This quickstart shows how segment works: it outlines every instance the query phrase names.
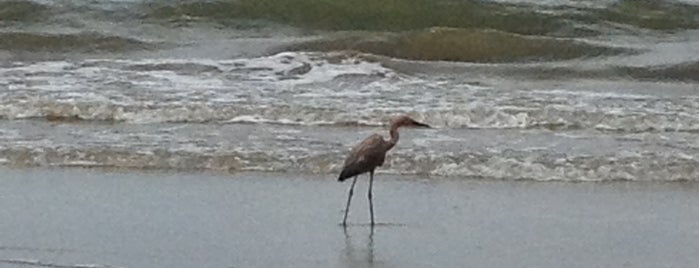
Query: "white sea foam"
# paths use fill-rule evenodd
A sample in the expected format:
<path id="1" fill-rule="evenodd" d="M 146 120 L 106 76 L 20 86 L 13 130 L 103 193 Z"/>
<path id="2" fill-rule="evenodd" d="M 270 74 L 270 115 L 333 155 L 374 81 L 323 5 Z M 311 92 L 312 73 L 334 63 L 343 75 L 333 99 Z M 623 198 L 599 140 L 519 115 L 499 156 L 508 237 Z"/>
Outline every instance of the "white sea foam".
<path id="1" fill-rule="evenodd" d="M 696 180 L 698 169 L 699 95 L 689 93 L 678 96 L 666 92 L 636 93 L 631 89 L 607 92 L 593 90 L 502 88 L 497 84 L 475 83 L 457 79 L 402 74 L 355 54 L 289 52 L 264 57 L 237 59 L 162 59 L 65 61 L 9 64 L 0 68 L 0 164 L 14 166 L 67 166 L 178 170 L 305 172 L 329 174 L 338 172 L 350 147 L 375 131 L 382 131 L 395 114 L 408 114 L 433 126 L 433 130 L 402 135 L 401 141 L 379 172 L 431 176 L 513 179 L 585 181 L 626 180 Z"/>
<path id="2" fill-rule="evenodd" d="M 318 133 L 304 128 L 295 128 L 301 131 L 285 131 L 289 126 L 277 125 L 273 128 L 257 125 L 192 125 L 174 132 L 164 132 L 140 126 L 112 129 L 108 125 L 79 131 L 66 126 L 55 128 L 51 137 L 39 139 L 31 135 L 45 126 L 27 122 L 18 128 L 25 129 L 29 136 L 0 141 L 1 164 L 12 166 L 70 166 L 139 169 L 235 172 L 240 171 L 305 172 L 324 174 L 336 174 L 340 171 L 346 155 L 359 138 L 369 135 L 370 131 L 349 136 L 331 132 Z M 383 173 L 466 178 L 478 178 L 510 180 L 597 181 L 621 180 L 640 181 L 671 181 L 699 179 L 699 150 L 681 146 L 695 137 L 690 134 L 677 133 L 673 138 L 651 133 L 641 140 L 624 139 L 613 133 L 600 136 L 586 132 L 573 136 L 547 134 L 543 132 L 517 131 L 507 135 L 498 130 L 492 133 L 467 130 L 432 130 L 428 131 L 406 131 L 399 145 L 389 153 L 385 164 L 376 172 Z"/>
<path id="3" fill-rule="evenodd" d="M 408 113 L 437 127 L 463 128 L 584 129 L 631 132 L 656 131 L 699 131 L 699 97 L 692 95 L 675 98 L 659 97 L 655 95 L 612 92 L 604 93 L 579 90 L 506 90 L 486 85 L 472 85 L 454 80 L 417 78 L 397 73 L 376 62 L 366 61 L 359 55 L 286 52 L 265 57 L 227 60 L 195 59 L 90 60 L 78 62 L 46 62 L 15 64 L 0 69 L 0 84 L 8 84 L 8 90 L 0 91 L 0 118 L 11 119 L 88 120 L 142 123 L 183 122 L 264 123 L 303 125 L 385 125 L 393 115 Z"/>

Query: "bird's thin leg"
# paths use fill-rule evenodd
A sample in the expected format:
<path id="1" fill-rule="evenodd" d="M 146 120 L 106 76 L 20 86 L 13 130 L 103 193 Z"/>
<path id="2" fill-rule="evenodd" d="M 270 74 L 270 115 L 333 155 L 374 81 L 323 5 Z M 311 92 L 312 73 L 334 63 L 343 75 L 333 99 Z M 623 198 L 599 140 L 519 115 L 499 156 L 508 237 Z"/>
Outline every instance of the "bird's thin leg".
<path id="1" fill-rule="evenodd" d="M 345 212 L 342 224 L 344 226 L 346 226 L 346 223 L 350 206 L 351 199 L 352 199 L 353 192 L 357 179 L 358 176 L 355 176 L 349 190 L 348 198 L 347 200 Z"/>
<path id="2" fill-rule="evenodd" d="M 370 177 L 369 181 L 368 196 L 369 204 L 371 220 L 371 226 L 373 227 L 375 223 L 374 218 L 373 204 L 372 195 L 372 190 L 373 180 L 374 170 L 370 171 Z"/>

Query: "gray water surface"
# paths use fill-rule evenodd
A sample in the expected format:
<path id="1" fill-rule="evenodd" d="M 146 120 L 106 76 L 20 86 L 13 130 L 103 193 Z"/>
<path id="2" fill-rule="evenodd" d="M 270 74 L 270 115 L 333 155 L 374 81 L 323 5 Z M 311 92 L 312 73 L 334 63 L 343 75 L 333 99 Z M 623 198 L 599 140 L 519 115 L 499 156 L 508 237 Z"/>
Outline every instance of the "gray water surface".
<path id="1" fill-rule="evenodd" d="M 340 225 L 348 184 L 337 183 L 333 178 L 279 173 L 247 173 L 228 175 L 104 172 L 95 170 L 1 169 L 0 174 L 0 203 L 0 267 L 31 267 L 43 264 L 77 267 L 81 264 L 92 264 L 96 267 L 149 267 L 153 268 L 204 267 L 574 267 L 697 267 L 698 230 L 697 189 L 693 183 L 551 183 L 457 180 L 427 180 L 378 175 L 374 190 L 376 215 L 379 225 L 372 231 L 368 224 L 365 177 L 359 181 L 350 216 L 350 225 L 345 231 Z"/>

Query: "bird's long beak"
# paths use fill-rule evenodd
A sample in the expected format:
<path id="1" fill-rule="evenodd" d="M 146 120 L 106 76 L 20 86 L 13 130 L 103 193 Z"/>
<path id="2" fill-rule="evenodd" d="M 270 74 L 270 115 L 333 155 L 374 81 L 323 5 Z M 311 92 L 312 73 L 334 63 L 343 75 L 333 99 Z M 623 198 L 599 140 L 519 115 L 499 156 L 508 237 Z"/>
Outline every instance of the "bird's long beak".
<path id="1" fill-rule="evenodd" d="M 423 123 L 417 122 L 413 122 L 414 126 L 419 127 L 426 128 L 430 128 L 432 127 L 428 125 Z"/>

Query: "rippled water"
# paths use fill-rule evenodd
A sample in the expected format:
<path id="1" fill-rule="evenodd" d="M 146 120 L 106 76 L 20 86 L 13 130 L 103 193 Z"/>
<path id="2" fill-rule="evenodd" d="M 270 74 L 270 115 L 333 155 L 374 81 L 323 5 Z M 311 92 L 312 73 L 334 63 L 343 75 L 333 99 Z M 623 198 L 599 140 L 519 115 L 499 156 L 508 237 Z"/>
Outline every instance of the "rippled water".
<path id="1" fill-rule="evenodd" d="M 462 2 L 451 9 L 478 7 L 473 16 L 491 15 L 491 22 L 402 20 L 401 13 L 421 4 L 430 12 L 448 17 L 454 15 L 442 7 L 450 1 L 436 1 L 435 5 L 416 0 L 375 10 L 381 17 L 355 25 L 341 19 L 324 28 L 310 22 L 322 11 L 303 13 L 297 16 L 269 15 L 281 7 L 294 9 L 315 0 L 299 0 L 267 9 L 250 9 L 247 1 L 168 2 L 116 1 L 89 3 L 78 1 L 35 2 L 5 1 L 0 12 L 0 164 L 12 166 L 66 166 L 228 172 L 251 170 L 322 173 L 335 178 L 350 147 L 376 131 L 387 135 L 386 124 L 393 115 L 408 114 L 435 127 L 430 130 L 403 130 L 400 142 L 379 172 L 477 178 L 585 181 L 626 180 L 694 180 L 699 178 L 699 19 L 695 13 L 682 13 L 677 10 L 699 10 L 692 1 L 647 3 L 628 1 L 605 1 L 591 5 L 578 1 L 534 4 L 530 1 Z M 340 3 L 323 11 L 354 15 L 357 22 L 368 14 Z M 391 16 L 406 23 L 392 25 Z M 531 22 L 545 23 L 533 29 Z M 677 11 L 670 19 L 662 15 Z"/>

